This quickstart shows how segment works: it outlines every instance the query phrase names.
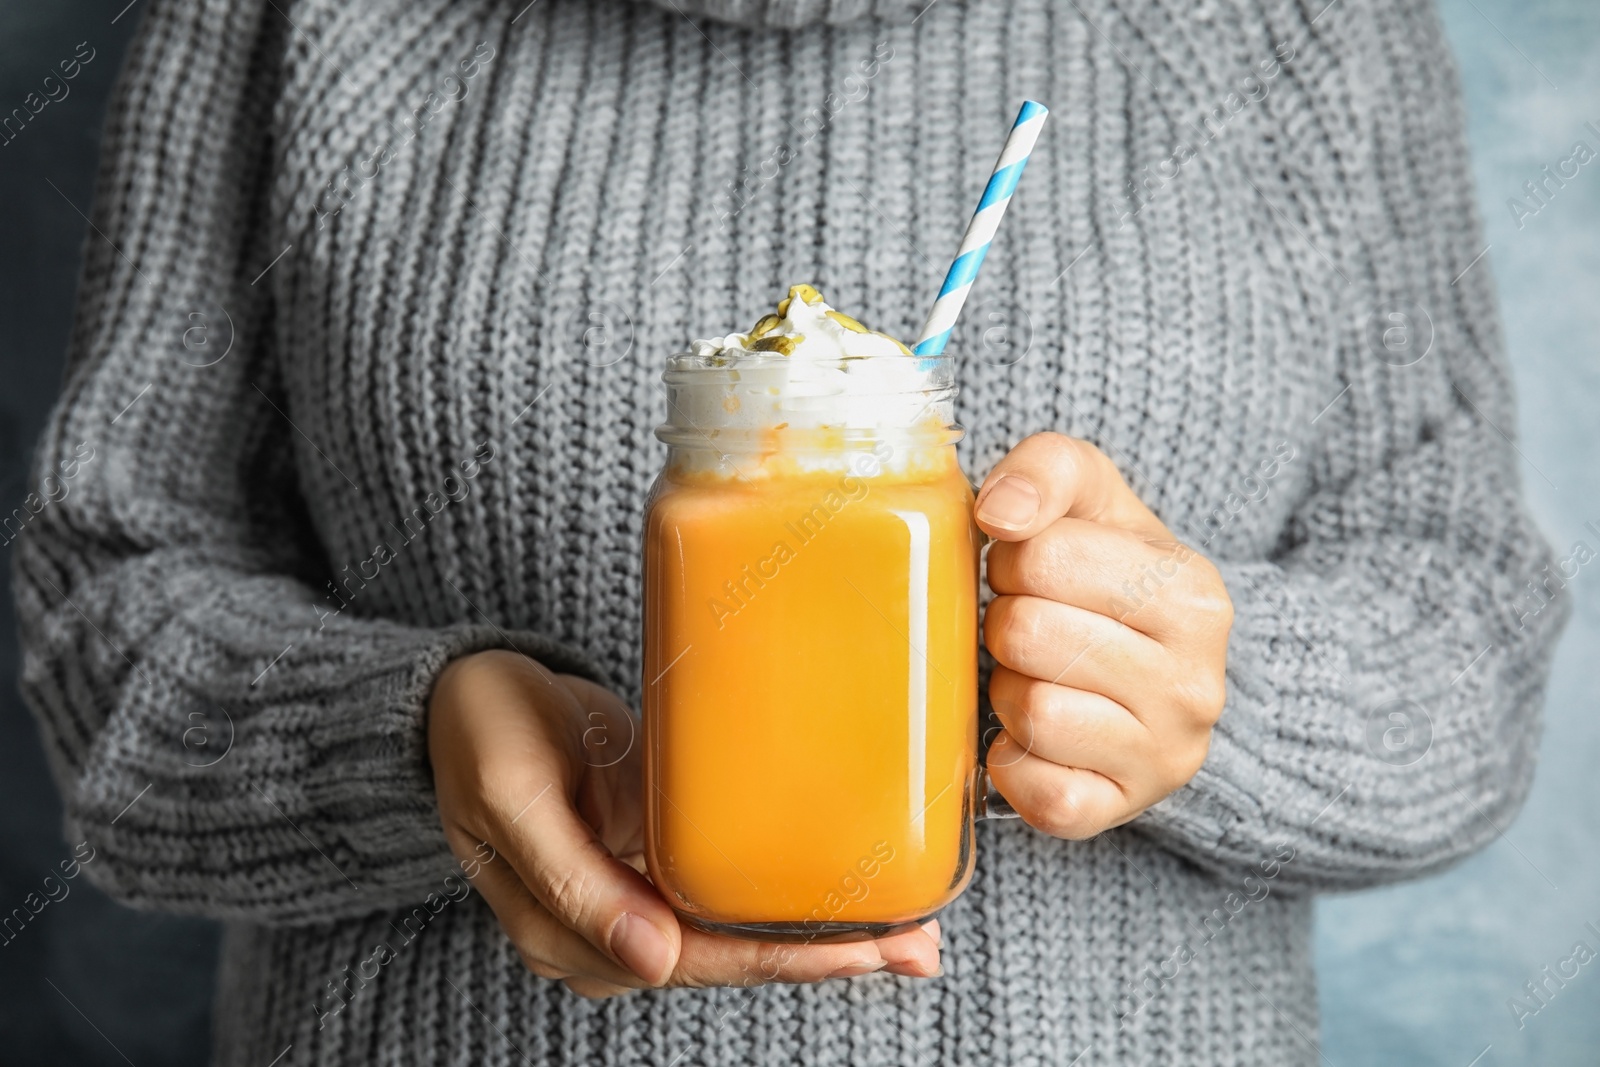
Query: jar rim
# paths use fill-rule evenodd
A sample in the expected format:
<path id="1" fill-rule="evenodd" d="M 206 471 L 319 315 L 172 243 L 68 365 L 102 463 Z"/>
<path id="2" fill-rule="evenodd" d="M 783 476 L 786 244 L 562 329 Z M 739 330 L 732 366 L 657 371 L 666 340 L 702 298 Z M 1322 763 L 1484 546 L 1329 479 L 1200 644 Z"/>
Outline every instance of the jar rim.
<path id="1" fill-rule="evenodd" d="M 723 455 L 759 453 L 823 454 L 868 451 L 882 441 L 916 450 L 952 446 L 965 437 L 965 428 L 958 423 L 925 420 L 920 424 L 904 427 L 863 427 L 833 426 L 791 428 L 689 427 L 668 423 L 655 427 L 654 436 L 674 449 L 715 452 Z"/>

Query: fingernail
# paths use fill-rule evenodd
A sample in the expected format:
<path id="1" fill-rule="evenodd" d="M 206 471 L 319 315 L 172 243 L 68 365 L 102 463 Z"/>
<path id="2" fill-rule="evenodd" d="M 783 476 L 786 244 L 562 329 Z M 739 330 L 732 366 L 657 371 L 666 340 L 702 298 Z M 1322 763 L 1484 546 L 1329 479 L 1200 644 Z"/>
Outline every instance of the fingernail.
<path id="1" fill-rule="evenodd" d="M 826 975 L 826 978 L 849 978 L 875 972 L 887 967 L 887 960 L 881 960 L 875 961 L 865 960 L 843 966 Z"/>
<path id="2" fill-rule="evenodd" d="M 1026 528 L 1035 518 L 1041 504 L 1039 493 L 1030 483 L 1019 477 L 1008 475 L 1002 477 L 991 489 L 978 509 L 977 516 L 980 521 L 997 528 L 1012 531 Z"/>
<path id="3" fill-rule="evenodd" d="M 942 932 L 938 919 L 932 919 L 921 925 L 921 929 L 932 939 L 937 947 L 942 947 Z"/>
<path id="4" fill-rule="evenodd" d="M 612 951 L 628 968 L 644 981 L 655 984 L 665 980 L 671 965 L 671 946 L 665 935 L 656 925 L 641 917 L 630 913 L 624 913 L 614 926 L 610 941 Z"/>

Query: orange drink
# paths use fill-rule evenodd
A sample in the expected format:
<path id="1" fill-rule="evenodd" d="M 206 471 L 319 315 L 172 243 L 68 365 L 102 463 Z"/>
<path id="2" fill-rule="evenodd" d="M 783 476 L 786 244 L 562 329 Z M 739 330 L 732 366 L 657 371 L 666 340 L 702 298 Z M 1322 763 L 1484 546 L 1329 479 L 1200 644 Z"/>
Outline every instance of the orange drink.
<path id="1" fill-rule="evenodd" d="M 896 925 L 926 918 L 960 891 L 970 872 L 971 787 L 976 765 L 977 538 L 971 517 L 972 492 L 951 455 L 943 468 L 919 476 L 781 473 L 760 481 L 667 475 L 647 524 L 646 726 L 652 874 L 673 903 L 693 918 L 722 925 L 781 923 Z"/>

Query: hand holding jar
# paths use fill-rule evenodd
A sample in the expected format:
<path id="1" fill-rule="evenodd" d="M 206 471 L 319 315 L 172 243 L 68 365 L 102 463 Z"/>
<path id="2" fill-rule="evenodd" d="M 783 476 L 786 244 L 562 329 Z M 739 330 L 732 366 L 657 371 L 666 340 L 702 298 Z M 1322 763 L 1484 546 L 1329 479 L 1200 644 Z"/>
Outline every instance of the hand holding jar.
<path id="1" fill-rule="evenodd" d="M 621 730 L 631 713 L 611 693 L 508 652 L 477 653 L 446 669 L 431 700 L 429 745 L 447 834 L 458 855 L 493 848 L 479 886 L 530 969 L 592 997 L 643 986 L 812 981 L 881 969 L 911 977 L 938 974 L 938 913 L 972 877 L 976 819 L 1017 815 L 1055 836 L 1081 838 L 1126 821 L 1190 779 L 1201 764 L 1221 705 L 1230 605 L 1214 567 L 1174 539 L 1093 446 L 1051 433 L 1029 438 L 996 467 L 976 503 L 956 457 L 951 361 L 922 357 L 830 308 L 813 288 L 800 286 L 748 334 L 702 343 L 668 361 L 668 462 L 651 494 L 646 521 L 643 745 L 616 761 L 586 759 L 587 726 L 598 716 Z M 981 767 L 977 742 L 979 526 L 992 535 L 987 643 L 1000 663 L 989 689 L 1005 729 Z"/>
<path id="2" fill-rule="evenodd" d="M 771 982 L 809 982 L 881 971 L 913 977 L 931 977 L 939 967 L 937 923 L 851 944 L 779 945 L 716 936 L 679 923 L 672 910 L 642 874 L 642 752 L 635 744 L 620 758 L 596 750 L 591 734 L 597 725 L 614 737 L 631 735 L 631 713 L 616 695 L 578 677 L 552 673 L 520 653 L 495 649 L 458 658 L 440 674 L 429 702 L 428 745 L 444 831 L 454 853 L 476 873 L 472 879 L 526 966 L 542 978 L 562 980 L 576 994 L 598 999 L 645 987 L 753 986 Z"/>
<path id="3" fill-rule="evenodd" d="M 990 474 L 977 499 L 977 523 L 997 541 L 988 552 L 988 581 L 995 594 L 983 625 L 986 646 L 998 662 L 989 684 L 990 700 L 1004 728 L 988 752 L 990 779 L 1030 825 L 1061 838 L 1084 839 L 1132 819 L 1189 781 L 1201 766 L 1225 699 L 1225 659 L 1233 609 L 1216 566 L 1177 539 L 1128 487 L 1111 461 L 1090 443 L 1046 432 L 1024 439 Z"/>

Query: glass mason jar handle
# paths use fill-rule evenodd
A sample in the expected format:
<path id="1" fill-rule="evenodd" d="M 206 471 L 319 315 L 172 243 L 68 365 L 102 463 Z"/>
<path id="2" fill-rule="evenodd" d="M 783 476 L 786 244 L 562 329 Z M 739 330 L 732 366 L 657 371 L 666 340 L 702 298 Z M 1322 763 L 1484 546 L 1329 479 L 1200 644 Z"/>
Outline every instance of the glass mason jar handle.
<path id="1" fill-rule="evenodd" d="M 991 779 L 986 763 L 979 766 L 976 772 L 975 808 L 974 821 L 1020 818 L 1020 814 L 1000 792 Z M 978 530 L 980 554 L 985 554 L 994 539 L 982 530 Z M 981 489 L 981 483 L 972 483 L 974 495 Z"/>
<path id="2" fill-rule="evenodd" d="M 977 785 L 974 817 L 976 821 L 1020 818 L 1019 814 L 1010 803 L 1000 792 L 993 782 L 986 766 L 980 766 L 977 771 Z"/>

